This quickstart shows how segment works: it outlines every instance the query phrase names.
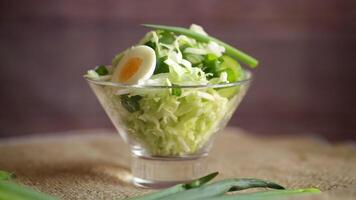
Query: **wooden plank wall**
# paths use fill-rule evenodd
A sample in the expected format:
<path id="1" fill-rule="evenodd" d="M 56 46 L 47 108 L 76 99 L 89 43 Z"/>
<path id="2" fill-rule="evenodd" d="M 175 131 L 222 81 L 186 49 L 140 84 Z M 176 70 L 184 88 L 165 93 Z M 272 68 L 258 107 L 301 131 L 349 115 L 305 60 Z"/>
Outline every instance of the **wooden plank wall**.
<path id="1" fill-rule="evenodd" d="M 187 26 L 192 23 L 202 24 L 208 32 L 258 57 L 261 62 L 260 68 L 255 70 L 255 80 L 246 98 L 230 123 L 258 133 L 302 134 L 317 133 L 333 139 L 341 139 L 356 138 L 356 74 L 356 0 L 299 0 L 295 1 L 277 0 L 262 1 L 258 0 L 133 0 L 26 0 L 0 0 L 0 136 L 94 127 L 112 127 L 92 93 L 81 76 L 87 69 L 98 64 L 108 63 L 115 54 L 135 43 L 148 30 L 140 26 L 141 23 L 156 23 Z"/>

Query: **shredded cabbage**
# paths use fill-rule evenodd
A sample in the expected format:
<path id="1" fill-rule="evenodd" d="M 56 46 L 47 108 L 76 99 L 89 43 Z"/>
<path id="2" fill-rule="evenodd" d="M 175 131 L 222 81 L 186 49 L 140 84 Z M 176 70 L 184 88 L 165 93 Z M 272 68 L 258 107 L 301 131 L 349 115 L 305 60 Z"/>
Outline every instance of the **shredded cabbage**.
<path id="1" fill-rule="evenodd" d="M 131 90 L 130 95 L 134 96 L 138 95 L 142 97 L 139 103 L 141 109 L 136 112 L 125 112 L 122 117 L 122 121 L 134 138 L 146 147 L 151 154 L 162 156 L 194 154 L 198 151 L 206 144 L 213 133 L 217 132 L 223 119 L 234 110 L 228 98 L 223 97 L 214 89 L 210 88 L 205 90 L 187 89 L 183 89 L 181 96 L 177 96 L 171 95 L 169 89 L 165 90 L 141 89 Z"/>

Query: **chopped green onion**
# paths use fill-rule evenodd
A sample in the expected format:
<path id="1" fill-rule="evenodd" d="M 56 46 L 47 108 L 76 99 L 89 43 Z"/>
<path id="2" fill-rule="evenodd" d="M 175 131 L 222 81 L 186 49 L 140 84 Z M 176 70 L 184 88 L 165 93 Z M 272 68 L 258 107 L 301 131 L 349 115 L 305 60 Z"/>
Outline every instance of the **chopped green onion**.
<path id="1" fill-rule="evenodd" d="M 172 95 L 179 96 L 182 94 L 182 91 L 179 85 L 172 84 Z"/>
<path id="2" fill-rule="evenodd" d="M 109 72 L 106 67 L 105 65 L 99 65 L 99 66 L 95 68 L 95 72 L 101 76 L 107 75 Z"/>
<path id="3" fill-rule="evenodd" d="M 166 56 L 164 56 L 160 58 L 157 58 L 156 66 L 155 69 L 154 74 L 164 73 L 168 73 L 169 71 L 169 66 L 164 62 L 168 57 Z"/>
<path id="4" fill-rule="evenodd" d="M 159 42 L 166 44 L 171 44 L 173 43 L 175 39 L 174 35 L 170 32 L 166 31 L 163 31 L 160 35 L 161 37 L 159 38 Z"/>
<path id="5" fill-rule="evenodd" d="M 132 96 L 130 96 L 126 94 L 125 95 L 121 95 L 121 103 L 126 110 L 132 113 L 133 112 L 139 111 L 140 109 L 139 101 L 143 98 L 142 97 L 138 95 Z"/>
<path id="6" fill-rule="evenodd" d="M 219 77 L 219 74 L 220 62 L 218 58 L 218 57 L 213 54 L 206 54 L 203 61 L 203 66 L 202 68 L 205 73 L 208 73 L 212 75 L 208 78 L 216 77 Z"/>

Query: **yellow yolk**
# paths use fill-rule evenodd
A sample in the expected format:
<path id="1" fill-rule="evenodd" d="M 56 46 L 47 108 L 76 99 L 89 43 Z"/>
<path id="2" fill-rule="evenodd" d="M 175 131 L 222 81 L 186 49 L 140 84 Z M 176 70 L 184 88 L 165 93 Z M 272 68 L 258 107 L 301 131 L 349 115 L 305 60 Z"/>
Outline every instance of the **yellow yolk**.
<path id="1" fill-rule="evenodd" d="M 125 82 L 130 79 L 130 78 L 136 74 L 140 67 L 143 61 L 141 58 L 137 57 L 133 57 L 129 59 L 128 60 L 124 65 L 118 78 L 121 82 Z"/>
<path id="2" fill-rule="evenodd" d="M 111 80 L 112 82 L 128 84 L 140 84 L 151 77 L 154 72 L 156 64 L 156 58 L 155 51 L 150 47 L 143 45 L 139 45 L 130 48 L 125 51 L 124 55 L 116 66 L 114 66 L 114 71 Z"/>

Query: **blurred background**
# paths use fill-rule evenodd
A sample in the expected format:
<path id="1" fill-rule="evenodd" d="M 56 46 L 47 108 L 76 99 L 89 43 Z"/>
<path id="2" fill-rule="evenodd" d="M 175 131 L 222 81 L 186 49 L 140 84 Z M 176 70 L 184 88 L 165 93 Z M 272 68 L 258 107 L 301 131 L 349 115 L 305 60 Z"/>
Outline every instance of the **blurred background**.
<path id="1" fill-rule="evenodd" d="M 149 0 L 145 1 L 135 0 L 26 0 L 0 0 L 0 137 L 5 137 L 29 134 L 43 134 L 76 129 L 103 128 L 113 128 L 95 97 L 82 77 L 86 70 L 100 64 L 110 63 L 114 55 L 137 42 L 149 30 L 139 25 L 143 23 L 151 23 L 183 26 L 187 27 L 192 23 L 200 24 L 211 34 L 255 56 L 260 60 L 260 67 L 254 70 L 255 80 L 246 97 L 230 122 L 230 126 L 237 126 L 258 134 L 318 134 L 335 141 L 356 139 L 356 0 L 300 0 L 296 1 L 274 0 L 265 1 L 251 0 Z"/>

